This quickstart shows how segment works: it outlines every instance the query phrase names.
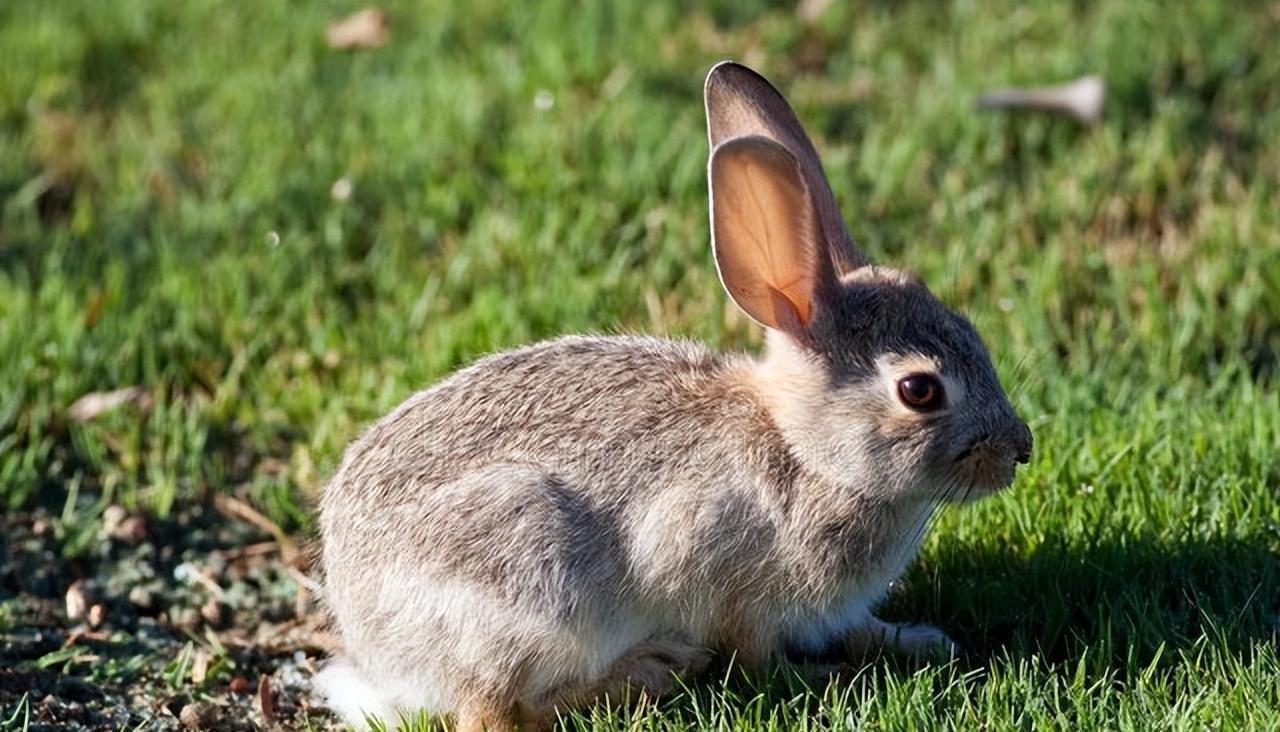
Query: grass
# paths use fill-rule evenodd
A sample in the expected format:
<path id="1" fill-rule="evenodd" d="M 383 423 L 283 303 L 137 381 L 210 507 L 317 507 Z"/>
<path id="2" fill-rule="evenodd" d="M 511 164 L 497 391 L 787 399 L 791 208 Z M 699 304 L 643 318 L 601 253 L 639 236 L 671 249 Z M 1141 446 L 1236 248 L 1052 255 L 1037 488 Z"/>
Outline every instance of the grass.
<path id="1" fill-rule="evenodd" d="M 836 3 L 815 22 L 800 20 L 791 4 L 719 2 L 691 10 L 678 3 L 387 3 L 392 37 L 385 48 L 344 54 L 324 46 L 325 24 L 359 5 L 348 2 L 0 2 L 0 504 L 11 510 L 52 509 L 71 554 L 110 502 L 162 515 L 217 492 L 237 492 L 293 532 L 311 531 L 310 503 L 348 439 L 415 389 L 484 353 L 564 332 L 632 330 L 696 337 L 726 348 L 757 348 L 761 336 L 725 302 L 708 257 L 700 83 L 711 62 L 730 56 L 758 66 L 786 92 L 815 136 L 855 235 L 874 259 L 914 269 L 980 325 L 1017 407 L 1036 430 L 1036 454 L 1011 493 L 943 516 L 886 612 L 943 626 L 971 651 L 965 661 L 913 670 L 882 665 L 810 694 L 786 683 L 697 685 L 676 701 L 634 717 L 599 709 L 568 721 L 571 728 L 1050 728 L 1280 728 L 1280 141 L 1280 14 L 1273 2 L 1164 4 L 1152 0 Z M 1101 72 L 1110 90 L 1104 123 L 1091 130 L 1050 118 L 975 114 L 970 105 L 982 88 L 1071 78 Z M 84 393 L 142 385 L 154 406 L 121 408 L 81 424 L 66 409 Z"/>

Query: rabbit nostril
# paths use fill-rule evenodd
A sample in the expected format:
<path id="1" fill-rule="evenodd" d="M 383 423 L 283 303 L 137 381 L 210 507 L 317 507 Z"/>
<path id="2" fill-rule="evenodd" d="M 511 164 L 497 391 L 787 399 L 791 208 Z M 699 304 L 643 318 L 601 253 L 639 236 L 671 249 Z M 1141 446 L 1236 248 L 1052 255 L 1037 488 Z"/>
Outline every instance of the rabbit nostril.
<path id="1" fill-rule="evenodd" d="M 1016 455 L 1014 459 L 1017 464 L 1028 464 L 1030 460 L 1030 450 L 1022 450 Z"/>

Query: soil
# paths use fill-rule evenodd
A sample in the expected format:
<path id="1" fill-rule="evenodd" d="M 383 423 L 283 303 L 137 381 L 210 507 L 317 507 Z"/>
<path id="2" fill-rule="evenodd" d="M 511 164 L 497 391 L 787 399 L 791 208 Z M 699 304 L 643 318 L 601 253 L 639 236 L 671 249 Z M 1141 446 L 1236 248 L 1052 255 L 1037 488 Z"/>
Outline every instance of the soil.
<path id="1" fill-rule="evenodd" d="M 113 505 L 90 527 L 70 527 L 44 511 L 0 514 L 0 729 L 58 730 L 177 729 L 248 730 L 265 728 L 327 730 L 341 727 L 313 694 L 310 680 L 333 644 L 306 573 L 305 554 L 269 525 L 240 517 L 232 504 L 187 506 L 166 520 L 145 519 Z"/>

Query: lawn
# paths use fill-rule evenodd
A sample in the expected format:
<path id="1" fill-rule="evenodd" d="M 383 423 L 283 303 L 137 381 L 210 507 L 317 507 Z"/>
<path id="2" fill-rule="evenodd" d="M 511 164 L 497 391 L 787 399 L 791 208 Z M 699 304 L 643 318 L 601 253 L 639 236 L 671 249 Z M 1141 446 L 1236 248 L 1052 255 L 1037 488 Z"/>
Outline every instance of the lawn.
<path id="1" fill-rule="evenodd" d="M 966 648 L 963 659 L 916 668 L 883 661 L 807 690 L 791 678 L 745 681 L 721 672 L 653 710 L 587 712 L 567 720 L 568 728 L 739 729 L 1280 729 L 1280 37 L 1276 2 L 838 2 L 810 20 L 790 3 L 562 2 L 386 2 L 390 35 L 385 47 L 341 52 L 327 46 L 325 26 L 361 5 L 334 1 L 12 0 L 0 3 L 0 622 L 0 728 L 175 726 L 188 705 L 263 723 L 253 690 L 262 676 L 280 692 L 279 718 L 290 728 L 327 729 L 334 721 L 306 703 L 305 686 L 324 643 L 275 633 L 314 618 L 290 549 L 313 536 L 312 504 L 348 440 L 413 391 L 485 353 L 567 332 L 644 332 L 697 338 L 726 349 L 758 349 L 762 334 L 732 307 L 718 285 L 708 246 L 701 80 L 712 62 L 732 57 L 758 67 L 788 95 L 815 138 L 855 237 L 874 259 L 914 270 L 980 327 L 1014 404 L 1036 432 L 1036 451 L 1012 490 L 973 506 L 945 510 L 885 614 L 940 625 Z M 1065 81 L 1101 73 L 1109 91 L 1103 122 L 1091 128 L 1047 116 L 976 113 L 972 101 L 987 87 Z M 65 616 L 64 593 L 75 578 L 93 580 L 107 616 L 91 627 Z M 125 404 L 86 417 L 82 396 L 125 388 Z M 130 590 L 146 582 L 158 598 L 148 613 Z M 227 617 L 190 616 L 213 600 Z"/>

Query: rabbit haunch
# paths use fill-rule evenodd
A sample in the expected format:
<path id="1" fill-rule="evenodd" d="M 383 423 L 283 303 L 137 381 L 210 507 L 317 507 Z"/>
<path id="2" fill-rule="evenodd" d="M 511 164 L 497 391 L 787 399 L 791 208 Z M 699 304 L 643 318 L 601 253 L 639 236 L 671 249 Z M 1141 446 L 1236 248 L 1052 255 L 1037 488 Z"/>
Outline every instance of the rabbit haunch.
<path id="1" fill-rule="evenodd" d="M 698 344 L 643 337 L 567 337 L 483 359 L 406 401 L 352 444 L 323 496 L 320 517 L 326 594 L 344 648 L 318 680 L 330 701 L 352 723 L 419 710 L 452 715 L 460 729 L 539 727 L 562 711 L 599 699 L 665 693 L 678 675 L 695 674 L 717 650 L 756 670 L 791 651 L 864 653 L 879 647 L 921 657 L 954 647 L 942 632 L 926 626 L 896 626 L 879 621 L 870 611 L 914 555 L 936 505 L 985 495 L 1007 486 L 1031 449 L 1031 433 L 1011 409 L 978 333 L 911 276 L 868 263 L 844 228 L 814 149 L 785 101 L 761 76 L 727 62 L 712 69 L 706 86 L 713 251 L 721 280 L 735 304 L 769 330 L 763 357 L 717 354 Z M 903 399 L 903 384 L 927 385 L 928 409 Z"/>

